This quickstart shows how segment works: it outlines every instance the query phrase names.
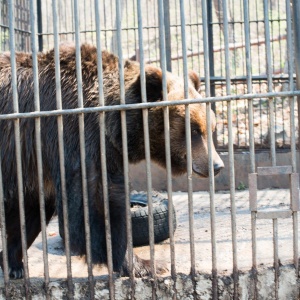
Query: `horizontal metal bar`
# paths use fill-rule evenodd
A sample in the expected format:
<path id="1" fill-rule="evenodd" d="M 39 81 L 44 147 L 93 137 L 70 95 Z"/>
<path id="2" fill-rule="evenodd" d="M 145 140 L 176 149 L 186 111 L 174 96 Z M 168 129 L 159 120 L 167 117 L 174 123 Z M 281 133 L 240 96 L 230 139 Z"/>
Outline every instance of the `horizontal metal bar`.
<path id="1" fill-rule="evenodd" d="M 249 194 L 250 207 L 250 211 L 257 211 L 257 173 L 250 173 L 248 176 Z"/>
<path id="2" fill-rule="evenodd" d="M 16 32 L 25 33 L 29 35 L 31 34 L 31 31 L 26 30 L 18 28 L 15 27 L 14 29 Z M 0 24 L 0 26 L 1 28 L 9 30 L 9 26 L 7 25 Z"/>
<path id="3" fill-rule="evenodd" d="M 277 80 L 285 80 L 289 81 L 290 79 L 290 78 L 288 74 L 273 74 L 272 77 L 273 82 Z M 252 81 L 254 82 L 259 81 L 263 81 L 263 80 L 267 81 L 267 76 L 265 75 L 252 75 Z M 210 79 L 213 82 L 226 82 L 226 77 L 222 76 L 211 76 Z M 238 81 L 238 82 L 247 80 L 247 76 L 232 76 L 230 80 L 232 82 Z M 292 77 L 292 78 L 296 79 L 296 75 L 294 73 Z M 201 77 L 201 82 L 204 82 L 204 77 Z"/>
<path id="4" fill-rule="evenodd" d="M 272 167 L 258 167 L 257 169 L 257 173 L 259 176 L 272 175 L 277 175 L 292 174 L 292 166 L 274 166 Z"/>
<path id="5" fill-rule="evenodd" d="M 258 211 L 256 215 L 257 219 L 271 219 L 284 218 L 288 218 L 292 216 L 292 211 L 290 210 L 279 210 L 275 211 Z"/>
<path id="6" fill-rule="evenodd" d="M 129 26 L 127 27 L 122 27 L 123 32 L 124 31 L 128 31 L 130 30 L 137 31 L 139 27 L 133 26 Z M 192 23 L 186 23 L 186 27 L 202 26 L 203 24 L 202 22 L 198 23 Z M 105 28 L 101 29 L 101 32 L 115 32 L 116 28 L 111 27 L 109 28 Z M 149 26 L 145 25 L 147 26 L 143 26 L 143 29 L 146 30 L 154 29 L 159 30 L 159 26 Z M 69 34 L 75 34 L 75 31 L 71 30 L 67 31 L 62 31 L 58 34 L 64 35 Z M 80 33 L 93 33 L 97 31 L 92 29 L 87 30 L 80 30 Z M 171 23 L 170 28 L 179 28 L 183 25 L 179 24 L 172 24 Z M 273 19 L 269 21 L 271 22 L 275 22 L 286 21 L 286 19 Z M 236 21 L 232 22 L 228 22 L 228 24 L 244 24 L 244 22 L 239 21 Z M 49 32 L 40 33 L 39 35 L 45 35 L 45 36 L 49 35 L 53 35 L 53 32 L 49 31 Z M 263 20 L 257 20 L 253 21 L 249 21 L 249 23 L 261 23 L 265 21 Z M 216 22 L 211 22 L 210 25 L 219 25 L 224 23 Z M 9 27 L 5 25 L 0 25 L 0 26 L 7 27 Z"/>
<path id="7" fill-rule="evenodd" d="M 211 103 L 219 101 L 242 100 L 247 99 L 264 98 L 279 97 L 283 97 L 300 96 L 300 89 L 299 91 L 289 92 L 277 92 L 257 94 L 250 94 L 236 95 L 217 97 L 212 97 L 193 99 L 166 101 L 153 102 L 143 103 L 127 104 L 107 106 L 97 107 L 90 107 L 69 109 L 48 111 L 32 112 L 20 113 L 4 114 L 0 115 L 0 120 L 10 119 L 42 117 L 53 116 L 66 115 L 70 114 L 93 113 L 108 111 L 126 110 L 158 107 L 162 107 L 179 105 L 183 105 L 199 103 Z"/>
<path id="8" fill-rule="evenodd" d="M 299 174 L 297 173 L 292 173 L 290 177 L 290 185 L 291 207 L 292 211 L 300 211 L 299 194 Z"/>

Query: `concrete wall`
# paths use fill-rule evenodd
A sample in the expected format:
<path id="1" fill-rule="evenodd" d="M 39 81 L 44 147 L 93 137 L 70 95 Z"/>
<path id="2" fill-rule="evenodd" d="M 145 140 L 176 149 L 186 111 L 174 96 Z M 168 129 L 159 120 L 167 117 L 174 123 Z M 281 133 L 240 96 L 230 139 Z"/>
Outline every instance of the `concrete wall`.
<path id="1" fill-rule="evenodd" d="M 235 183 L 237 188 L 240 187 L 248 188 L 248 174 L 251 172 L 250 167 L 250 156 L 248 152 L 243 152 L 234 154 Z M 146 167 L 145 162 L 138 163 L 140 164 L 130 166 L 130 176 L 132 188 L 139 191 L 147 189 L 146 180 Z M 279 176 L 260 176 L 258 183 L 258 189 L 271 188 L 289 188 L 289 175 L 281 175 Z M 225 165 L 225 169 L 215 178 L 215 190 L 228 190 L 230 186 L 229 168 L 228 153 L 222 153 L 221 156 Z M 167 178 L 166 171 L 160 167 L 152 163 L 152 181 L 153 189 L 160 191 L 165 191 L 167 188 Z M 256 155 L 256 167 L 271 166 L 271 161 L 269 152 L 258 152 Z M 187 191 L 187 180 L 186 176 L 182 176 L 178 177 L 174 177 L 172 181 L 173 185 L 173 191 Z M 193 181 L 193 191 L 202 191 L 209 190 L 209 183 L 208 179 L 198 179 L 194 176 Z M 290 152 L 280 152 L 276 154 L 277 166 L 291 165 L 291 156 Z M 299 163 L 299 152 L 297 152 L 297 160 Z"/>
<path id="2" fill-rule="evenodd" d="M 256 285 L 251 272 L 239 274 L 238 299 L 242 300 L 255 299 L 255 284 L 257 287 L 257 300 L 271 300 L 275 299 L 274 269 L 269 269 L 259 270 Z M 212 299 L 212 280 L 210 275 L 204 274 L 197 274 L 194 283 L 189 275 L 178 274 L 176 278 L 176 299 L 184 300 L 187 299 L 197 299 L 205 300 Z M 278 295 L 278 299 L 286 300 L 289 299 L 294 300 L 299 299 L 299 284 L 295 269 L 291 266 L 282 266 L 280 270 Z M 156 298 L 160 300 L 173 299 L 174 294 L 173 281 L 169 276 L 162 278 L 158 278 L 155 292 Z M 232 276 L 223 275 L 218 277 L 218 300 L 228 300 L 233 299 L 234 288 Z M 143 279 L 136 279 L 134 300 L 145 300 L 152 299 L 152 287 L 153 281 L 147 277 Z M 131 294 L 131 285 L 128 278 L 116 278 L 114 282 L 115 290 L 115 300 L 132 299 Z M 57 300 L 63 299 L 67 299 L 67 285 L 65 281 L 50 282 L 49 289 L 49 298 Z M 107 278 L 103 277 L 102 279 L 97 279 L 95 283 L 95 295 L 94 299 L 105 300 L 110 299 Z M 74 280 L 74 299 L 89 299 L 89 285 L 87 281 Z M 9 288 L 9 299 L 22 299 L 25 295 L 22 279 L 12 282 Z M 43 282 L 31 280 L 31 299 L 46 299 L 45 291 L 43 287 Z M 0 288 L 0 299 L 6 299 L 3 286 Z"/>

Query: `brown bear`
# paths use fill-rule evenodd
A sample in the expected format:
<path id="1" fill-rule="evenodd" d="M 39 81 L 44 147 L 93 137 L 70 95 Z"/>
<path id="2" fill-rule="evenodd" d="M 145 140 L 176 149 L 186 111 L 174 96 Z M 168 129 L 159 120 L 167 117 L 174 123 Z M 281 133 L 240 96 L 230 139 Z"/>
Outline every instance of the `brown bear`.
<path id="1" fill-rule="evenodd" d="M 105 113 L 106 155 L 113 256 L 113 270 L 127 275 L 126 249 L 127 247 L 126 232 L 124 183 L 120 111 L 110 111 Z M 18 194 L 17 172 L 15 154 L 15 137 L 13 120 L 0 120 L 0 146 L 8 252 L 9 274 L 11 278 L 21 278 L 23 274 L 22 252 L 21 245 Z M 98 113 L 87 113 L 84 118 L 85 124 L 85 144 L 92 259 L 93 264 L 107 263 L 101 172 L 99 117 Z M 86 254 L 80 157 L 78 116 L 70 114 L 63 117 L 66 188 L 68 203 L 70 244 L 71 250 L 82 255 Z M 35 118 L 20 118 L 21 149 L 27 240 L 29 248 L 41 230 L 40 220 L 35 135 Z M 59 164 L 57 119 L 53 116 L 41 117 L 41 130 L 45 204 L 47 223 L 52 218 L 56 208 L 59 218 L 63 218 L 62 210 L 61 177 Z M 194 173 L 201 177 L 208 177 L 208 158 L 205 104 L 190 104 L 191 117 L 192 163 Z M 170 106 L 170 129 L 172 172 L 176 175 L 186 172 L 185 105 Z M 38 55 L 40 110 L 45 111 L 56 111 L 56 96 L 54 50 Z M 63 109 L 77 108 L 77 87 L 75 57 L 75 48 L 69 45 L 60 47 L 60 60 Z M 84 44 L 81 49 L 84 107 L 99 107 L 98 96 L 97 54 L 95 46 Z M 22 113 L 34 111 L 34 100 L 32 58 L 31 54 L 16 53 L 19 111 Z M 143 125 L 141 109 L 127 110 L 128 155 L 130 163 L 137 163 L 145 158 Z M 105 105 L 119 105 L 120 99 L 118 57 L 103 50 L 102 55 Z M 149 110 L 149 118 L 151 159 L 165 167 L 165 148 L 163 118 L 163 109 L 158 107 Z M 2 53 L 0 57 L 0 114 L 4 115 L 13 113 L 12 79 L 9 53 Z M 125 77 L 125 93 L 126 103 L 141 103 L 140 70 L 139 63 L 125 60 L 123 64 Z M 153 102 L 162 100 L 162 71 L 157 67 L 146 65 L 146 78 L 147 100 Z M 167 79 L 168 99 L 184 99 L 184 89 L 182 80 L 168 72 Z M 150 273 L 150 262 L 134 256 L 134 271 L 136 276 L 142 276 Z M 198 88 L 199 80 L 194 73 L 190 78 L 189 98 L 199 98 Z M 223 162 L 213 148 L 214 170 L 216 175 L 223 166 Z M 212 130 L 216 127 L 212 111 Z M 163 267 L 158 266 L 158 270 L 163 271 Z M 3 259 L 1 254 L 1 264 L 3 267 Z"/>

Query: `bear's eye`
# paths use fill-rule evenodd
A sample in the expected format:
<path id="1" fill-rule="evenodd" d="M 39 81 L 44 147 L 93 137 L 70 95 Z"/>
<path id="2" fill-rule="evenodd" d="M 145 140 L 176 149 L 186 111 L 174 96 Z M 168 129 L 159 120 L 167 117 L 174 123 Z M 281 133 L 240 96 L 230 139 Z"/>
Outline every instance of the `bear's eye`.
<path id="1" fill-rule="evenodd" d="M 191 132 L 193 136 L 200 135 L 200 130 L 195 128 L 191 130 Z"/>

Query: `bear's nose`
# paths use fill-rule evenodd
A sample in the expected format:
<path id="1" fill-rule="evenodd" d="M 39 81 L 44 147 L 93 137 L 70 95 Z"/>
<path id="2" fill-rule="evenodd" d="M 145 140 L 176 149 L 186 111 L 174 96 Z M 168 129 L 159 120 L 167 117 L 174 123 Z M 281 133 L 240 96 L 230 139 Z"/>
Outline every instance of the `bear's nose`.
<path id="1" fill-rule="evenodd" d="M 221 170 L 222 168 L 223 170 L 224 166 L 223 162 L 221 163 L 215 163 L 214 166 L 214 175 L 217 175 Z"/>

